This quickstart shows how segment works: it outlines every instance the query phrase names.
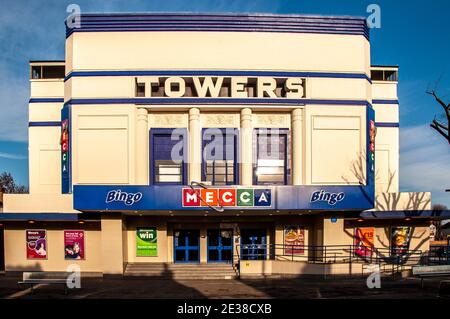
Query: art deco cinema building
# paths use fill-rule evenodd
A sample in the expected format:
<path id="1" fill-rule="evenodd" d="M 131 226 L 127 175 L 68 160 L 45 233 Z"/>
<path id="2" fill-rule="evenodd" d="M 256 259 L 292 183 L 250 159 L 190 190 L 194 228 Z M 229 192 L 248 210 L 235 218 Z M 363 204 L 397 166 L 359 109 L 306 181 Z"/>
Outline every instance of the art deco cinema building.
<path id="1" fill-rule="evenodd" d="M 400 255 L 408 251 L 419 253 L 428 250 L 429 218 L 420 212 L 430 208 L 430 193 L 399 193 L 399 107 L 397 97 L 397 66 L 374 66 L 371 60 L 369 31 L 364 18 L 350 17 L 250 14 L 82 14 L 80 26 L 67 28 L 65 61 L 30 61 L 31 95 L 29 103 L 29 166 L 30 194 L 5 195 L 3 213 L 5 268 L 7 272 L 28 270 L 65 271 L 68 264 L 77 263 L 85 273 L 128 275 L 147 273 L 165 263 L 173 264 L 199 263 L 205 272 L 214 265 L 220 270 L 233 266 L 241 275 L 361 272 L 369 257 Z M 212 153 L 208 149 L 212 141 L 221 146 Z"/>

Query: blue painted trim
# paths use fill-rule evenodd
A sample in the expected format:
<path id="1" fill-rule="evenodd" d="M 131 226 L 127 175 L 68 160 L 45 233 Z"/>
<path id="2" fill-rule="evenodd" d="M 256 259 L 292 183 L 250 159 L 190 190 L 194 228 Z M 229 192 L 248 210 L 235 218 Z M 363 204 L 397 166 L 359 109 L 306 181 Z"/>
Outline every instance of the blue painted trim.
<path id="1" fill-rule="evenodd" d="M 375 122 L 375 126 L 378 127 L 392 127 L 397 128 L 399 127 L 399 123 L 382 122 Z"/>
<path id="2" fill-rule="evenodd" d="M 320 34 L 352 35 L 363 35 L 369 42 L 369 35 L 365 33 L 353 31 L 341 31 L 328 28 L 320 30 L 313 30 L 305 28 L 269 28 L 259 27 L 253 28 L 225 27 L 222 28 L 218 27 L 216 28 L 212 26 L 207 28 L 193 26 L 195 27 L 158 27 L 160 28 L 152 27 L 153 28 L 145 27 L 138 27 L 134 28 L 130 27 L 126 28 L 90 28 L 89 30 L 85 29 L 74 29 L 70 31 L 66 37 L 67 39 L 73 32 L 254 32 L 277 33 L 297 33 Z"/>
<path id="3" fill-rule="evenodd" d="M 54 127 L 61 126 L 61 122 L 59 121 L 50 121 L 40 122 L 36 122 L 32 121 L 34 122 L 29 122 L 28 125 L 30 127 Z"/>
<path id="4" fill-rule="evenodd" d="M 370 136 L 370 123 L 372 120 L 375 124 L 375 111 L 371 108 L 367 108 L 366 111 L 366 185 L 360 188 L 361 194 L 361 199 L 365 199 L 369 204 L 370 206 L 374 207 L 375 203 L 375 181 L 376 163 L 375 152 L 371 153 L 370 148 L 371 141 Z"/>
<path id="5" fill-rule="evenodd" d="M 114 14 L 80 14 L 80 27 L 74 28 L 66 27 L 66 38 L 75 32 L 109 32 L 144 31 L 171 31 L 234 32 L 278 32 L 301 33 L 344 34 L 351 35 L 363 35 L 369 42 L 369 29 L 364 17 L 291 15 L 269 14 L 244 14 L 216 13 L 212 14 L 174 13 L 142 13 Z"/>
<path id="6" fill-rule="evenodd" d="M 204 206 L 186 207 L 182 205 L 182 189 L 188 187 L 187 185 L 73 185 L 73 191 L 74 209 L 81 211 L 206 211 Z M 239 210 L 278 210 L 282 211 L 305 210 L 334 210 L 341 211 L 374 209 L 374 184 L 366 185 L 345 185 L 337 186 L 311 185 L 295 186 L 291 185 L 257 186 L 247 187 L 254 189 L 269 189 L 271 194 L 270 206 L 254 206 L 250 207 L 236 206 L 224 207 L 228 211 Z M 133 204 L 128 205 L 121 201 L 106 202 L 107 193 L 118 190 L 129 193 L 142 193 L 141 199 Z M 311 202 L 311 195 L 321 191 L 328 193 L 344 193 L 345 197 L 333 204 L 320 200 Z M 246 188 L 237 185 L 229 188 Z"/>
<path id="7" fill-rule="evenodd" d="M 254 104 L 277 104 L 281 105 L 304 104 L 345 105 L 354 105 L 367 106 L 371 107 L 371 103 L 366 100 L 335 100 L 313 99 L 298 99 L 276 98 L 277 99 L 269 98 L 112 98 L 98 98 L 94 99 L 88 98 L 90 99 L 73 99 L 68 102 L 74 105 L 97 104 L 135 104 L 139 105 L 150 104 L 188 105 L 195 104 L 224 104 L 231 105 Z"/>
<path id="8" fill-rule="evenodd" d="M 68 119 L 69 125 L 68 130 L 69 138 L 68 161 L 68 173 L 64 174 L 61 170 L 61 190 L 63 194 L 73 193 L 72 192 L 72 156 L 71 158 L 72 152 L 72 135 L 71 110 L 72 108 L 70 103 L 65 103 L 61 111 L 61 120 Z M 62 166 L 61 169 L 62 171 Z"/>
<path id="9" fill-rule="evenodd" d="M 159 135 L 164 135 L 171 134 L 175 128 L 151 128 L 149 135 L 149 157 L 150 155 L 149 180 L 151 185 L 158 185 L 162 186 L 167 185 L 187 185 L 188 163 L 188 148 L 189 150 L 188 141 L 188 134 L 187 129 L 183 128 L 177 128 L 177 130 L 183 130 L 183 152 L 182 175 L 182 179 L 181 183 L 163 182 L 165 183 L 156 182 L 155 177 L 155 173 L 154 169 L 155 165 L 155 158 L 153 154 L 155 153 L 153 142 L 154 136 Z"/>
<path id="10" fill-rule="evenodd" d="M 45 221 L 52 221 L 50 220 L 59 221 L 78 221 L 81 214 L 73 213 L 0 213 L 0 220 L 5 221 L 24 221 L 28 220 Z"/>
<path id="11" fill-rule="evenodd" d="M 199 70 L 191 71 L 181 70 L 177 71 L 173 70 L 156 71 L 158 70 L 134 71 L 74 71 L 70 73 L 65 77 L 64 81 L 68 80 L 72 77 L 84 77 L 107 76 L 188 76 L 236 76 L 259 77 L 267 76 L 270 77 L 302 77 L 325 78 L 340 78 L 365 79 L 371 83 L 371 80 L 369 76 L 363 73 L 350 73 L 328 72 L 300 72 L 290 71 L 292 72 L 284 71 L 248 71 L 242 70 L 238 71 L 212 70 Z"/>
<path id="12" fill-rule="evenodd" d="M 29 101 L 29 103 L 62 103 L 64 102 L 64 98 L 30 98 Z"/>
<path id="13" fill-rule="evenodd" d="M 365 219 L 402 219 L 407 217 L 414 218 L 437 218 L 446 219 L 450 218 L 450 210 L 434 211 L 436 210 L 399 210 L 397 211 L 364 211 L 359 215 Z"/>
<path id="14" fill-rule="evenodd" d="M 394 100 L 378 99 L 373 99 L 372 102 L 372 104 L 399 104 L 399 101 L 398 100 Z"/>

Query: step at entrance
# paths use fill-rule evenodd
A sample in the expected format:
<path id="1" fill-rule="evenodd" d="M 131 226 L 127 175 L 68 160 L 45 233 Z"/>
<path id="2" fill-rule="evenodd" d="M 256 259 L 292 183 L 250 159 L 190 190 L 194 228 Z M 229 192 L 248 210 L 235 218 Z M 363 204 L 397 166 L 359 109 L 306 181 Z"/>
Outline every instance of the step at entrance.
<path id="1" fill-rule="evenodd" d="M 220 263 L 198 264 L 186 264 L 164 263 L 128 263 L 125 270 L 124 275 L 126 277 L 152 277 L 160 279 L 168 279 L 181 280 L 190 279 L 194 280 L 205 279 L 234 279 L 238 277 L 235 270 L 231 264 Z"/>

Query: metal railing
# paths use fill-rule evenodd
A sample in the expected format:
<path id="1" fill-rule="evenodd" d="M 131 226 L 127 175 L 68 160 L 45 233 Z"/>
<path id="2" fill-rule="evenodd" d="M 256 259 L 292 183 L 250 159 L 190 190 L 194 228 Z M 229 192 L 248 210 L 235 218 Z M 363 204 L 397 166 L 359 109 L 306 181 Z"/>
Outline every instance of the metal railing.
<path id="1" fill-rule="evenodd" d="M 272 260 L 304 262 L 318 264 L 347 263 L 378 264 L 389 271 L 396 272 L 401 271 L 404 267 L 416 265 L 422 263 L 424 259 L 424 255 L 421 250 L 406 250 L 398 251 L 393 254 L 392 250 L 388 248 L 380 248 L 360 247 L 353 245 L 325 245 L 305 246 L 278 244 L 239 244 L 235 246 L 234 262 L 239 271 L 239 262 L 242 260 Z"/>
<path id="2" fill-rule="evenodd" d="M 422 264 L 429 265 L 450 265 L 450 246 L 444 245 L 440 245 L 438 246 L 430 246 L 430 248 L 428 252 L 423 256 L 422 260 Z"/>

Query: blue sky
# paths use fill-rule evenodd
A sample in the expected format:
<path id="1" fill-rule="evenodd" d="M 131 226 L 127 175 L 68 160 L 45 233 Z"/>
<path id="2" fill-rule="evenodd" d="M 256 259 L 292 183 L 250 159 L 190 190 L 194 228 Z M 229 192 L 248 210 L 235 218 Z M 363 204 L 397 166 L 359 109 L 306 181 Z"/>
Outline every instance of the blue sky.
<path id="1" fill-rule="evenodd" d="M 433 192 L 433 203 L 443 203 L 450 207 L 450 194 L 442 190 L 450 188 L 450 148 L 446 142 L 435 134 L 428 125 L 436 113 L 441 113 L 441 109 L 425 91 L 439 79 L 438 92 L 450 102 L 450 28 L 447 23 L 450 10 L 450 0 L 436 0 L 360 1 L 354 0 L 326 1 L 308 0 L 258 1 L 208 0 L 175 0 L 153 1 L 149 0 L 107 1 L 61 1 L 17 1 L 0 0 L 0 171 L 10 171 L 20 183 L 28 184 L 27 141 L 27 103 L 29 96 L 28 61 L 42 59 L 64 59 L 65 28 L 63 22 L 67 15 L 66 8 L 69 3 L 79 4 L 83 12 L 185 11 L 194 12 L 252 12 L 346 15 L 367 16 L 367 4 L 375 3 L 381 7 L 381 29 L 371 29 L 372 64 L 400 65 L 399 91 L 401 136 L 400 143 L 400 185 L 402 191 L 418 191 L 425 190 Z"/>

